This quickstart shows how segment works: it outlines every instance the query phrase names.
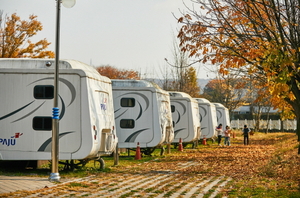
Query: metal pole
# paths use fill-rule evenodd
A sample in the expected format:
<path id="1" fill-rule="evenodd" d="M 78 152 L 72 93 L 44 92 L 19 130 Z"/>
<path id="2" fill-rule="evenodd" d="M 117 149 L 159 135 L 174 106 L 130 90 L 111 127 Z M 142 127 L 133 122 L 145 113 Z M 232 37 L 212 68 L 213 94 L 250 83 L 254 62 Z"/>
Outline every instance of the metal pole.
<path id="1" fill-rule="evenodd" d="M 59 118 L 58 97 L 58 93 L 59 73 L 59 53 L 60 23 L 60 8 L 61 0 L 55 0 L 57 1 L 56 22 L 56 31 L 55 52 L 55 66 L 54 87 L 54 105 L 53 109 L 52 126 L 52 148 L 51 152 L 52 164 L 52 171 L 49 178 L 50 181 L 57 182 L 60 180 L 59 171 L 58 173 L 58 169 L 59 141 Z"/>
<path id="2" fill-rule="evenodd" d="M 114 153 L 113 151 L 114 161 L 114 165 L 118 165 L 119 163 L 119 159 L 118 148 L 118 144 L 116 144 L 116 147 Z"/>

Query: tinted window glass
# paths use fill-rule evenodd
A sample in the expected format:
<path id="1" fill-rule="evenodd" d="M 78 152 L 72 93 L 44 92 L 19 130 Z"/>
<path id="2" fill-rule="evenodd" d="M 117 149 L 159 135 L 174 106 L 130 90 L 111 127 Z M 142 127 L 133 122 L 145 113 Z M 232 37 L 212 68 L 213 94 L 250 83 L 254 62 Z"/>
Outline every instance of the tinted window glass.
<path id="1" fill-rule="evenodd" d="M 54 86 L 50 85 L 39 85 L 34 87 L 34 98 L 39 99 L 53 99 L 54 97 Z"/>
<path id="2" fill-rule="evenodd" d="M 41 130 L 45 131 L 52 130 L 52 117 L 34 117 L 33 120 L 33 129 L 36 130 Z"/>
<path id="3" fill-rule="evenodd" d="M 171 105 L 171 111 L 172 113 L 175 112 L 175 106 L 173 105 Z"/>
<path id="4" fill-rule="evenodd" d="M 122 98 L 121 101 L 121 106 L 124 107 L 134 107 L 135 105 L 135 99 L 133 98 Z"/>
<path id="5" fill-rule="evenodd" d="M 120 127 L 123 128 L 134 128 L 135 123 L 134 120 L 130 119 L 124 119 L 120 120 Z"/>

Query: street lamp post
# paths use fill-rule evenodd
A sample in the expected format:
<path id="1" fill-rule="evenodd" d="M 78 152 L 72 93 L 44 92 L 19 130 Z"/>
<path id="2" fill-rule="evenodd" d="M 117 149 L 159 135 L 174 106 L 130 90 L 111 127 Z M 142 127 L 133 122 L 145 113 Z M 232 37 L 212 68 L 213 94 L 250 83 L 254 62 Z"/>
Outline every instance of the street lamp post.
<path id="1" fill-rule="evenodd" d="M 59 85 L 58 87 L 59 79 L 59 54 L 60 32 L 60 14 L 61 2 L 65 7 L 70 8 L 74 6 L 75 4 L 75 0 L 55 0 L 57 1 L 56 18 L 56 25 L 55 56 L 55 65 L 54 86 L 54 96 L 52 124 L 52 147 L 51 154 L 52 164 L 51 173 L 49 179 L 50 181 L 55 182 L 59 182 L 60 178 L 58 170 L 59 152 L 59 118 L 58 97 L 58 91 Z"/>

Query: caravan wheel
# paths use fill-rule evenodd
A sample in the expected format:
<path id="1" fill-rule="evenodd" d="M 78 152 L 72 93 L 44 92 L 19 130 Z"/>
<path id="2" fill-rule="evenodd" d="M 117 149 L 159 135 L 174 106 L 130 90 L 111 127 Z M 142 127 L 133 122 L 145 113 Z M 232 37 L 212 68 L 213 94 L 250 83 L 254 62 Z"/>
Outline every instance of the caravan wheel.
<path id="1" fill-rule="evenodd" d="M 71 161 L 67 160 L 65 161 L 59 161 L 59 164 L 63 164 L 64 166 L 63 170 L 68 170 L 73 171 L 75 168 L 74 160 L 69 160 Z"/>
<path id="2" fill-rule="evenodd" d="M 70 160 L 66 160 L 65 162 L 61 161 L 59 161 L 59 164 L 63 164 L 64 166 L 64 168 L 62 169 L 67 170 L 74 171 L 74 169 L 79 169 L 83 167 L 87 164 L 89 160 L 77 160 L 79 161 L 72 160 L 68 161 Z"/>
<path id="3" fill-rule="evenodd" d="M 146 149 L 141 149 L 143 154 L 151 156 L 152 153 L 154 152 L 155 148 L 144 148 Z"/>
<path id="4" fill-rule="evenodd" d="M 94 165 L 96 168 L 96 162 L 99 162 L 99 170 L 104 170 L 105 168 L 105 161 L 101 158 L 98 159 L 94 161 Z"/>

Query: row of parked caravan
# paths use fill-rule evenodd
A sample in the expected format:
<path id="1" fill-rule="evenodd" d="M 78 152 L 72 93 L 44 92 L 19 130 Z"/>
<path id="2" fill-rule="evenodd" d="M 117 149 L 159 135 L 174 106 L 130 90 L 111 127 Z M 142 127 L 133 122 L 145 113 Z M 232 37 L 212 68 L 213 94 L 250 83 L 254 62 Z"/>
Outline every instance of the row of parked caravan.
<path id="1" fill-rule="evenodd" d="M 152 152 L 156 148 L 168 144 L 179 143 L 180 139 L 184 143 L 194 143 L 203 138 L 212 138 L 216 135 L 214 129 L 220 122 L 224 126 L 229 124 L 228 110 L 220 104 L 214 104 L 205 99 L 193 98 L 184 92 L 166 92 L 153 83 L 142 80 L 112 80 L 99 74 L 95 68 L 73 60 L 64 60 L 59 63 L 59 107 L 60 111 L 59 134 L 59 160 L 92 159 L 113 153 L 117 147 L 122 148 L 136 148 L 138 142 L 143 152 L 147 154 Z M 1 93 L 0 114 L 0 160 L 51 160 L 52 127 L 52 113 L 54 93 L 54 80 L 55 64 L 53 59 L 0 59 L 0 89 Z"/>

